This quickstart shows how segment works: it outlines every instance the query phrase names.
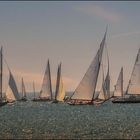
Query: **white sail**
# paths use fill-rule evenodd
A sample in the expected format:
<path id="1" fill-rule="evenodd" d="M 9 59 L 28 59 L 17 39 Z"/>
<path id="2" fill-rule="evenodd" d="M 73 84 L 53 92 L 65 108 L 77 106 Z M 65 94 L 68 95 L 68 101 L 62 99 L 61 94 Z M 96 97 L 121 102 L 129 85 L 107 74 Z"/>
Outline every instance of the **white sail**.
<path id="1" fill-rule="evenodd" d="M 140 50 L 139 48 L 138 52 L 135 62 L 134 67 L 132 72 L 131 77 L 129 81 L 128 87 L 126 93 L 127 94 L 140 94 Z"/>
<path id="2" fill-rule="evenodd" d="M 108 65 L 108 68 L 106 76 L 103 87 L 104 87 L 105 93 L 106 93 L 106 97 L 107 99 L 110 98 L 110 81 L 109 68 L 109 57 L 107 52 Z M 106 49 L 107 51 L 107 48 Z"/>
<path id="3" fill-rule="evenodd" d="M 43 80 L 42 87 L 40 93 L 40 98 L 47 98 L 52 99 L 52 92 L 51 81 L 50 68 L 49 59 L 47 65 L 45 72 Z"/>
<path id="4" fill-rule="evenodd" d="M 106 99 L 106 95 L 105 84 L 104 76 L 103 67 L 103 63 L 102 66 L 102 76 L 103 74 L 102 78 L 103 77 L 101 90 L 98 95 L 98 99 L 105 100 Z"/>
<path id="5" fill-rule="evenodd" d="M 120 72 L 118 78 L 117 82 L 115 86 L 114 95 L 112 96 L 118 97 L 122 97 L 123 95 L 123 67 L 122 67 Z"/>
<path id="6" fill-rule="evenodd" d="M 63 101 L 65 96 L 65 91 L 63 82 L 61 72 L 61 63 L 58 67 L 57 78 L 56 91 L 55 95 L 55 99 L 58 101 Z"/>
<path id="7" fill-rule="evenodd" d="M 95 57 L 91 63 L 88 69 L 83 78 L 76 89 L 71 98 L 71 99 L 84 100 L 93 100 L 95 92 L 97 80 L 99 72 L 101 60 L 102 60 L 102 55 L 105 43 L 106 37 L 106 31 L 103 39 L 100 45 L 100 47 Z"/>
<path id="8" fill-rule="evenodd" d="M 26 98 L 26 92 L 25 85 L 22 77 L 22 84 L 21 89 L 22 97 L 25 98 Z"/>
<path id="9" fill-rule="evenodd" d="M 11 72 L 10 73 L 9 71 L 10 75 L 8 86 L 6 93 L 6 97 L 7 101 L 11 102 L 17 100 L 21 99 L 20 98 L 19 94 L 18 93 L 17 87 L 13 76 Z"/>

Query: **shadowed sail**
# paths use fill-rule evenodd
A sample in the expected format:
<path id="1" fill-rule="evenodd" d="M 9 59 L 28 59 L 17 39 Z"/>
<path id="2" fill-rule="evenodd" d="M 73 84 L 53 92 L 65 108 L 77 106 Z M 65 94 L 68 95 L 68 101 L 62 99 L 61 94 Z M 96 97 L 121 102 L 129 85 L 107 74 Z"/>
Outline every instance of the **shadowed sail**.
<path id="1" fill-rule="evenodd" d="M 47 65 L 45 72 L 43 80 L 42 87 L 40 93 L 40 98 L 52 99 L 52 90 L 51 81 L 50 68 L 49 59 Z"/>
<path id="2" fill-rule="evenodd" d="M 117 84 L 116 82 L 115 89 L 113 95 L 115 97 L 122 97 L 123 95 L 123 67 L 122 67 L 118 77 Z"/>
<path id="3" fill-rule="evenodd" d="M 27 100 L 26 97 L 27 99 L 26 95 L 26 92 L 25 85 L 22 77 L 21 88 L 22 100 Z"/>
<path id="4" fill-rule="evenodd" d="M 73 100 L 86 100 L 93 101 L 94 99 L 94 97 L 97 81 L 100 68 L 101 61 L 102 59 L 102 55 L 105 43 L 106 38 L 106 34 L 107 30 L 106 31 L 104 37 L 100 45 L 100 48 L 99 48 L 95 57 L 91 63 L 88 69 L 83 78 L 76 89 L 71 98 Z"/>
<path id="5" fill-rule="evenodd" d="M 137 56 L 135 62 L 131 76 L 131 78 L 130 78 L 126 93 L 127 94 L 140 94 L 140 48 L 139 48 Z"/>
<path id="6" fill-rule="evenodd" d="M 58 65 L 57 77 L 56 90 L 55 96 L 55 100 L 60 101 L 64 101 L 65 93 L 64 85 L 63 82 L 61 72 L 61 62 L 59 66 Z"/>
<path id="7" fill-rule="evenodd" d="M 12 101 L 20 100 L 20 96 L 19 96 L 16 84 L 13 76 L 10 70 L 9 72 L 10 76 L 8 86 L 6 93 L 6 98 L 8 102 L 14 102 Z"/>

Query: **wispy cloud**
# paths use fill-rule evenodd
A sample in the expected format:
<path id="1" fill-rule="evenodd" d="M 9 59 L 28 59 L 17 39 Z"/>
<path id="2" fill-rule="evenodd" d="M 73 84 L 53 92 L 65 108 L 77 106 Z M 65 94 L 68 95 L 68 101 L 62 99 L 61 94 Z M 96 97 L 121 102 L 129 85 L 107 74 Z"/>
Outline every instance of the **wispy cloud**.
<path id="1" fill-rule="evenodd" d="M 117 22 L 118 22 L 122 20 L 122 16 L 119 14 L 105 7 L 97 5 L 88 5 L 84 6 L 78 7 L 75 9 L 84 13 L 88 13 L 86 14 L 93 16 L 91 15 L 96 16 L 102 18 L 109 21 L 110 22 L 114 22 L 112 23 Z"/>
<path id="2" fill-rule="evenodd" d="M 110 36 L 110 38 L 117 38 L 122 37 L 126 37 L 134 35 L 136 35 L 140 34 L 140 31 L 133 31 L 135 32 L 130 32 L 117 34 Z"/>

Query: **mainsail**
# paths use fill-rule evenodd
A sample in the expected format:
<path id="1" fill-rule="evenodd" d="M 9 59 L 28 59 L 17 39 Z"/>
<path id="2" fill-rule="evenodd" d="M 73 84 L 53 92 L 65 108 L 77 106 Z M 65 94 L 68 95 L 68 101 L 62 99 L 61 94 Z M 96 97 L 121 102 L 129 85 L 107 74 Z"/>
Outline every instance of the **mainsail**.
<path id="1" fill-rule="evenodd" d="M 9 72 L 10 76 L 8 86 L 6 93 L 6 97 L 7 101 L 11 102 L 12 101 L 19 100 L 20 98 L 19 94 L 18 93 L 17 87 L 13 76 L 10 70 Z"/>
<path id="2" fill-rule="evenodd" d="M 26 98 L 26 92 L 24 82 L 22 77 L 22 81 L 21 88 L 22 98 Z"/>
<path id="3" fill-rule="evenodd" d="M 40 93 L 40 98 L 48 98 L 52 99 L 52 90 L 51 81 L 50 68 L 49 59 L 47 65 L 45 72 L 43 80 L 42 87 Z"/>
<path id="4" fill-rule="evenodd" d="M 116 82 L 115 89 L 113 95 L 115 97 L 122 97 L 123 95 L 123 67 L 122 67 L 118 77 L 117 84 Z"/>
<path id="5" fill-rule="evenodd" d="M 65 91 L 62 78 L 61 71 L 61 62 L 59 66 L 58 65 L 57 77 L 56 90 L 55 96 L 55 100 L 59 101 L 63 101 L 65 96 Z"/>
<path id="6" fill-rule="evenodd" d="M 139 48 L 137 56 L 135 62 L 131 76 L 131 77 L 129 81 L 128 88 L 127 86 L 126 94 L 140 94 L 140 48 Z"/>
<path id="7" fill-rule="evenodd" d="M 106 31 L 104 37 L 100 45 L 100 48 L 99 48 L 95 57 L 91 63 L 88 69 L 83 78 L 79 84 L 75 91 L 71 97 L 71 99 L 82 100 L 93 100 L 95 92 L 97 81 L 100 68 L 100 64 L 102 59 L 102 55 L 105 43 L 107 30 Z"/>

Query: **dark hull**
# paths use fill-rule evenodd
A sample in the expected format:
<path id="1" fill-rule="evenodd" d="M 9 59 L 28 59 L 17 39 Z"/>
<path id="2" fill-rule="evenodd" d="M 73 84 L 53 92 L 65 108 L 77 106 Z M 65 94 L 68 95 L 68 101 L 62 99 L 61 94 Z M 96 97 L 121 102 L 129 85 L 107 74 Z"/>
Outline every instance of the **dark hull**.
<path id="1" fill-rule="evenodd" d="M 140 103 L 140 100 L 113 100 L 112 103 Z"/>
<path id="2" fill-rule="evenodd" d="M 67 102 L 67 104 L 72 105 L 94 105 L 94 103 L 92 102 L 77 102 L 73 103 L 71 102 Z"/>
<path id="3" fill-rule="evenodd" d="M 51 101 L 53 100 L 47 99 L 35 98 L 36 99 L 32 99 L 32 101 L 37 102 L 42 102 Z"/>
<path id="4" fill-rule="evenodd" d="M 6 101 L 4 102 L 0 102 L 0 107 L 5 105 L 9 102 Z"/>
<path id="5" fill-rule="evenodd" d="M 25 98 L 23 98 L 20 100 L 18 101 L 26 102 L 28 100 Z"/>

